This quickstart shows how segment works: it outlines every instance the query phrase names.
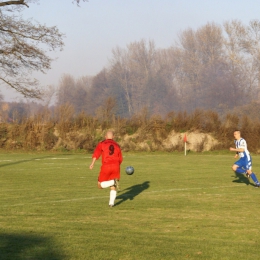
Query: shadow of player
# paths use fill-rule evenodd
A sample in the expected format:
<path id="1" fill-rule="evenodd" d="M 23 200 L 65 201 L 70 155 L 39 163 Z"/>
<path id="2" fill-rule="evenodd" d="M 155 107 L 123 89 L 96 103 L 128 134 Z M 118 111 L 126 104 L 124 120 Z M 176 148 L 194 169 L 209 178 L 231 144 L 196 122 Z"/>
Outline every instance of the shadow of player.
<path id="1" fill-rule="evenodd" d="M 255 185 L 251 183 L 249 179 L 243 174 L 240 174 L 235 172 L 235 177 L 236 179 L 231 182 L 240 183 L 245 183 L 246 185 L 250 185 L 255 186 Z"/>
<path id="2" fill-rule="evenodd" d="M 14 259 L 17 260 L 35 259 L 40 260 L 62 260 L 66 259 L 64 254 L 61 248 L 54 242 L 53 238 L 44 236 L 37 234 L 30 234 L 8 233 L 0 233 L 0 260 Z"/>
<path id="3" fill-rule="evenodd" d="M 119 205 L 127 200 L 132 200 L 138 195 L 142 192 L 150 187 L 150 181 L 145 181 L 144 183 L 140 184 L 134 185 L 128 188 L 123 190 L 124 194 L 121 194 L 115 198 L 117 199 L 121 199 L 120 201 L 116 202 L 114 206 L 118 206 Z"/>
<path id="4" fill-rule="evenodd" d="M 16 161 L 12 161 L 7 163 L 1 164 L 0 162 L 0 169 L 1 167 L 12 166 L 18 164 L 27 163 L 25 162 L 30 162 L 38 160 L 44 160 L 42 159 L 52 158 L 53 156 L 51 155 L 49 156 L 43 156 L 27 159 Z"/>

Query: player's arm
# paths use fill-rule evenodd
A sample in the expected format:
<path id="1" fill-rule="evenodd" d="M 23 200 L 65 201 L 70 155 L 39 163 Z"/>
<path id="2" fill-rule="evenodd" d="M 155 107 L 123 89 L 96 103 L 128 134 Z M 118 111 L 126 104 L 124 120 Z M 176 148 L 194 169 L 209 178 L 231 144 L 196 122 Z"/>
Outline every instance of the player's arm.
<path id="1" fill-rule="evenodd" d="M 100 156 L 101 154 L 101 144 L 99 143 L 94 152 L 92 156 L 92 161 L 89 167 L 91 169 L 93 169 L 95 162 Z"/>
<path id="2" fill-rule="evenodd" d="M 93 169 L 96 159 L 94 156 L 92 159 L 92 161 L 89 167 L 91 169 Z"/>
<path id="3" fill-rule="evenodd" d="M 244 152 L 244 149 L 242 148 L 234 148 L 230 147 L 230 151 L 233 151 L 237 153 L 235 154 L 234 158 L 237 158 L 239 154 L 239 152 Z"/>
<path id="4" fill-rule="evenodd" d="M 237 148 L 234 148 L 230 147 L 230 151 L 233 151 L 238 153 L 243 152 L 247 149 L 247 145 L 245 140 L 243 140 L 245 139 L 241 140 Z"/>
<path id="5" fill-rule="evenodd" d="M 246 150 L 243 148 L 234 148 L 230 147 L 230 151 L 233 151 L 239 153 L 239 152 L 243 152 Z"/>
<path id="6" fill-rule="evenodd" d="M 119 164 L 121 164 L 123 160 L 123 158 L 122 153 L 120 148 L 119 151 Z"/>

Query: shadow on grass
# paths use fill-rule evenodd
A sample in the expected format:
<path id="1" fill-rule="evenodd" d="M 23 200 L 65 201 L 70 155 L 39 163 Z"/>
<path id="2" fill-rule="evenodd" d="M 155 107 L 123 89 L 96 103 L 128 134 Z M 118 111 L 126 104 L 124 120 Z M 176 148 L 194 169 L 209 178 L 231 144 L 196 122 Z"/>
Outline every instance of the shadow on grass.
<path id="1" fill-rule="evenodd" d="M 236 179 L 231 182 L 239 183 L 243 183 L 247 185 L 249 185 L 256 186 L 252 183 L 251 183 L 249 179 L 243 174 L 239 174 L 235 172 L 235 177 Z"/>
<path id="2" fill-rule="evenodd" d="M 132 200 L 138 195 L 142 192 L 150 187 L 150 182 L 148 181 L 143 182 L 145 183 L 134 185 L 128 188 L 123 190 L 124 194 L 121 194 L 115 198 L 117 199 L 121 199 L 120 201 L 116 202 L 114 206 L 117 206 L 124 202 L 128 200 Z"/>
<path id="3" fill-rule="evenodd" d="M 17 260 L 33 259 L 42 260 L 61 260 L 66 258 L 61 252 L 60 247 L 56 246 L 52 239 L 47 237 L 43 237 L 36 235 L 9 234 L 0 234 L 0 260 L 4 260 L 8 259 Z"/>
<path id="4" fill-rule="evenodd" d="M 17 161 L 9 162 L 4 164 L 0 164 L 0 168 L 3 167 L 14 165 L 24 163 L 33 161 L 38 160 L 49 158 L 53 158 L 53 156 L 49 156 L 49 155 L 47 156 L 39 157 L 28 159 Z"/>

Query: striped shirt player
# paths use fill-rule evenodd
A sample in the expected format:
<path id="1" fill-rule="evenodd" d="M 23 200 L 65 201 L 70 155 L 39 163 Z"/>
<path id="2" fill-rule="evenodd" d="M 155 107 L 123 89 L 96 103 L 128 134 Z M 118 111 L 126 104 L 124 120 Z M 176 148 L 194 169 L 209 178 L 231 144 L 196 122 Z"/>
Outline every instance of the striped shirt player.
<path id="1" fill-rule="evenodd" d="M 235 141 L 235 148 L 230 147 L 230 151 L 235 151 L 236 153 L 235 158 L 239 157 L 239 160 L 236 161 L 232 167 L 233 171 L 239 174 L 245 174 L 249 178 L 251 177 L 254 182 L 256 187 L 260 187 L 260 184 L 256 176 L 252 171 L 252 159 L 250 153 L 247 148 L 247 145 L 246 140 L 241 137 L 241 135 L 240 131 L 236 130 L 234 133 Z"/>
<path id="2" fill-rule="evenodd" d="M 89 168 L 93 169 L 95 161 L 102 155 L 102 163 L 100 171 L 98 178 L 98 188 L 102 189 L 110 187 L 110 195 L 109 206 L 113 208 L 119 186 L 120 172 L 120 166 L 123 160 L 122 153 L 120 147 L 113 139 L 114 135 L 112 131 L 108 131 L 105 136 L 105 140 L 99 143 L 95 149 L 92 158 L 92 162 Z"/>

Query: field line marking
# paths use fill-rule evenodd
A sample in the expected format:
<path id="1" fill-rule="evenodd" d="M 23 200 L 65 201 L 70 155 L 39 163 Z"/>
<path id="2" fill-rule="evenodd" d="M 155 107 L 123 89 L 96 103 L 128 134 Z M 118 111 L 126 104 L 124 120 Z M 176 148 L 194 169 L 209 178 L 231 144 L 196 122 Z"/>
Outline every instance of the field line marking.
<path id="1" fill-rule="evenodd" d="M 10 205 L 2 205 L 2 207 L 13 207 L 18 206 L 33 205 L 48 204 L 59 203 L 70 202 L 84 200 L 90 200 L 97 199 L 106 198 L 109 196 L 100 196 L 96 197 L 80 198 L 71 199 L 59 200 L 50 201 L 38 202 L 27 203 L 23 203 Z"/>
<path id="2" fill-rule="evenodd" d="M 107 196 L 99 196 L 83 198 L 68 199 L 60 200 L 46 201 L 40 202 L 24 203 L 9 205 L 0 205 L 0 207 L 4 208 L 8 207 L 12 207 L 30 205 L 50 204 L 57 203 L 61 203 L 77 201 L 89 200 L 98 199 L 108 198 L 108 194 Z M 164 192 L 179 191 L 198 190 L 203 190 L 210 189 L 207 187 L 198 187 L 194 188 L 177 188 L 165 190 L 155 191 L 146 191 L 139 193 L 142 194 L 162 193 Z M 209 188 L 212 189 L 228 188 L 232 187 L 243 187 L 239 185 L 233 186 L 235 185 L 230 185 L 228 186 L 214 186 Z M 122 197 L 126 197 L 134 195 L 133 193 L 127 193 L 123 194 L 118 194 L 117 197 L 121 196 Z"/>

